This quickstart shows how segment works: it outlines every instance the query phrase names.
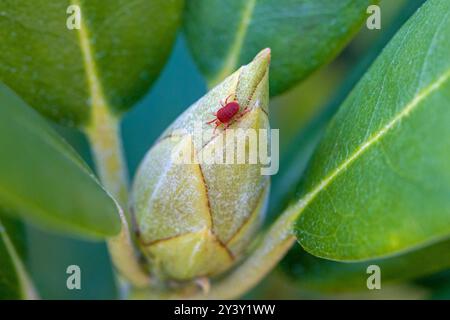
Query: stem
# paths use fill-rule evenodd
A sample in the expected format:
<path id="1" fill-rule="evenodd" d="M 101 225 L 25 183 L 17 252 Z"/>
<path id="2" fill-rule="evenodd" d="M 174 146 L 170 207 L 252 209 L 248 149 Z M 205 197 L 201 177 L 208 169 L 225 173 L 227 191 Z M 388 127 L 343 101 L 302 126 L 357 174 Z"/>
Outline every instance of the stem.
<path id="1" fill-rule="evenodd" d="M 81 19 L 81 26 L 77 33 L 82 55 L 91 98 L 91 122 L 86 129 L 86 133 L 89 138 L 98 173 L 104 186 L 118 202 L 121 208 L 126 211 L 128 201 L 127 174 L 120 136 L 120 124 L 117 118 L 110 113 L 102 88 L 97 68 L 93 47 L 93 42 L 90 38 L 89 29 L 85 21 Z M 122 225 L 119 235 L 108 240 L 108 247 L 114 264 L 120 273 L 134 285 L 139 287 L 148 285 L 149 278 L 139 263 L 131 238 L 127 221 L 120 207 L 119 212 Z M 74 4 L 81 5 L 78 0 Z"/>
<path id="2" fill-rule="evenodd" d="M 107 240 L 109 251 L 113 262 L 119 273 L 136 287 L 144 287 L 149 285 L 149 277 L 140 264 L 132 242 L 127 220 L 122 210 L 126 210 L 127 206 L 128 196 L 127 172 L 121 144 L 120 133 L 120 124 L 118 119 L 112 115 L 103 100 L 97 100 L 98 103 L 92 108 L 92 121 L 90 126 L 86 129 L 86 133 L 89 139 L 99 176 L 102 182 L 105 187 L 119 203 L 119 213 L 122 225 L 122 229 L 118 235 Z"/>

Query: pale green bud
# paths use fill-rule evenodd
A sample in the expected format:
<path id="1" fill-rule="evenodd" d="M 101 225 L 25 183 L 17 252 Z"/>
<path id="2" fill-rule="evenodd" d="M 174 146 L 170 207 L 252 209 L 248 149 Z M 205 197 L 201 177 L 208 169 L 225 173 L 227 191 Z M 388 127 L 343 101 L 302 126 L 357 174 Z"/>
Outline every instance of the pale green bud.
<path id="1" fill-rule="evenodd" d="M 134 182 L 132 194 L 132 206 L 138 231 L 138 236 L 141 249 L 149 260 L 152 270 L 161 277 L 178 280 L 187 280 L 204 276 L 214 276 L 228 269 L 244 255 L 249 243 L 261 225 L 268 196 L 270 178 L 261 174 L 262 163 L 249 163 L 248 154 L 251 149 L 248 140 L 244 140 L 247 162 L 239 164 L 219 164 L 213 161 L 216 156 L 226 158 L 229 132 L 239 129 L 252 129 L 257 133 L 261 128 L 269 132 L 268 109 L 269 96 L 268 89 L 270 50 L 266 49 L 259 53 L 251 63 L 239 69 L 186 110 L 164 133 L 149 151 L 140 166 Z M 235 121 L 225 130 L 223 124 L 213 133 L 214 125 L 205 123 L 214 118 L 213 114 L 221 107 L 220 102 L 231 95 L 230 102 L 234 97 L 241 107 Z M 182 164 L 174 155 L 181 154 L 192 160 Z M 203 142 L 195 127 L 203 130 Z M 238 153 L 236 143 L 230 148 Z"/>

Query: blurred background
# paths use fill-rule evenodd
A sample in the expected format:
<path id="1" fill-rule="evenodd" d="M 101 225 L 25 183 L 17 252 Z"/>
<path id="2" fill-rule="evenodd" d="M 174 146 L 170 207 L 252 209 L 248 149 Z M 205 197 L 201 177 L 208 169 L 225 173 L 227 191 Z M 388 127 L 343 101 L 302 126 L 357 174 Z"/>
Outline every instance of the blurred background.
<path id="1" fill-rule="evenodd" d="M 381 2 L 382 12 L 382 30 L 370 30 L 363 28 L 335 61 L 316 72 L 305 81 L 284 94 L 271 100 L 270 107 L 271 127 L 280 129 L 280 149 L 281 163 L 280 172 L 274 178 L 268 217 L 269 223 L 282 209 L 274 205 L 274 199 L 282 200 L 291 181 L 296 179 L 290 173 L 300 174 L 323 127 L 382 48 L 404 22 L 421 4 L 423 0 L 385 0 Z M 117 297 L 112 268 L 105 244 L 84 241 L 63 236 L 27 226 L 27 237 L 30 244 L 26 262 L 42 298 L 47 299 L 113 299 Z M 143 99 L 124 117 L 123 128 L 124 146 L 131 178 L 145 153 L 166 127 L 182 112 L 206 92 L 206 84 L 192 59 L 182 32 L 180 32 L 169 60 L 156 83 Z M 388 298 L 450 298 L 450 274 L 445 272 L 410 283 L 393 285 L 377 292 L 335 292 L 305 289 L 295 283 L 278 268 L 271 273 L 258 287 L 248 294 L 246 298 L 298 299 L 303 298 L 360 298 L 365 299 Z M 87 141 L 80 132 L 55 125 L 56 129 L 74 146 L 92 167 L 92 162 Z M 69 291 L 66 287 L 66 266 L 76 264 L 81 267 L 83 280 L 82 290 Z M 297 245 L 290 254 L 307 255 Z M 293 270 L 301 274 L 305 270 Z M 306 259 L 318 259 L 311 256 Z M 290 153 L 295 148 L 295 155 Z"/>

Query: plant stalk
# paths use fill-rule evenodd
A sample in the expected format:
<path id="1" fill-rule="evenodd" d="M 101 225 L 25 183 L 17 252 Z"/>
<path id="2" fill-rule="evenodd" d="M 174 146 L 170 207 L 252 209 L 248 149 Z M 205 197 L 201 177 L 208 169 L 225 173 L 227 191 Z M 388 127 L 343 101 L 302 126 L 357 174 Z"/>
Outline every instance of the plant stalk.
<path id="1" fill-rule="evenodd" d="M 92 109 L 92 121 L 90 126 L 86 128 L 86 133 L 89 139 L 98 173 L 101 180 L 106 190 L 117 200 L 122 227 L 118 235 L 107 240 L 108 248 L 113 262 L 119 273 L 135 287 L 144 287 L 148 286 L 150 281 L 149 276 L 144 270 L 142 266 L 139 262 L 138 257 L 133 244 L 127 219 L 123 211 L 127 210 L 128 194 L 128 176 L 122 146 L 120 135 L 120 122 L 115 116 L 111 114 L 105 103 L 97 100 L 97 104 Z"/>

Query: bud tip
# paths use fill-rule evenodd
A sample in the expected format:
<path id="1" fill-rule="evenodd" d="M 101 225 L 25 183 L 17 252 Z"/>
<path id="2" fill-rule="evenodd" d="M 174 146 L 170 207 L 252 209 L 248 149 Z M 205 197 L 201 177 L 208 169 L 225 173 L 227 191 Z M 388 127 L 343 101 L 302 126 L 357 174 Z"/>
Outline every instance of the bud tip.
<path id="1" fill-rule="evenodd" d="M 268 62 L 270 62 L 271 56 L 271 50 L 270 48 L 266 48 L 262 50 L 261 50 L 259 54 L 258 53 L 257 58 L 264 58 L 268 60 Z"/>

